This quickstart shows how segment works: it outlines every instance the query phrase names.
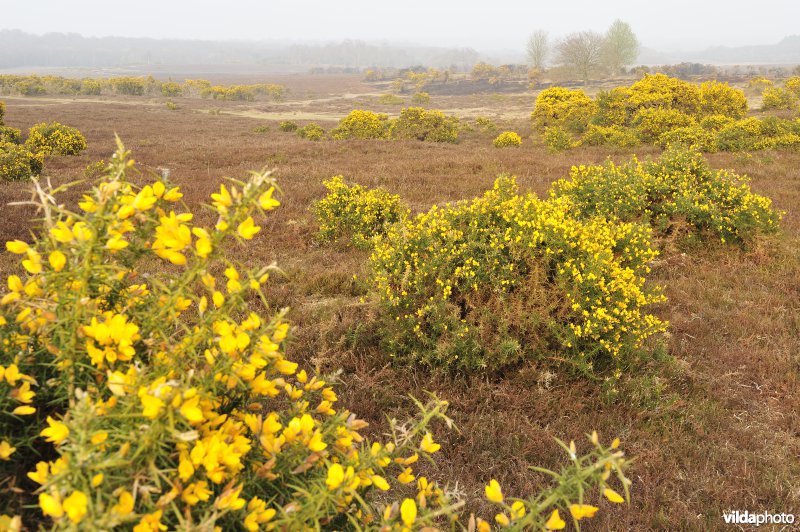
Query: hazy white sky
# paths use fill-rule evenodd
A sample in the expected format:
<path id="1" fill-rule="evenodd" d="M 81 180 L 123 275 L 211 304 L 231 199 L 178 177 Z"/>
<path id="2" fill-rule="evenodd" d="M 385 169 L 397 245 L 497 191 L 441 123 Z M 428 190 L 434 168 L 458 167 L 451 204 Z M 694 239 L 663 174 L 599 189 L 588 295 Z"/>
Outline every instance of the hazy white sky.
<path id="1" fill-rule="evenodd" d="M 800 34 L 800 0 L 762 0 L 745 2 L 741 0 L 504 0 L 478 1 L 464 0 L 402 0 L 395 2 L 376 0 L 269 0 L 253 1 L 231 0 L 138 0 L 123 3 L 106 0 L 0 0 L 0 29 L 20 29 L 31 33 L 72 32 L 90 36 L 128 36 L 133 37 L 223 39 L 291 39 L 310 41 L 352 39 L 397 41 L 449 46 L 469 46 L 482 50 L 521 49 L 531 30 L 544 28 L 556 36 L 583 29 L 602 31 L 617 17 L 630 23 L 644 45 L 664 49 L 695 49 L 715 45 L 773 44 L 789 34 Z"/>

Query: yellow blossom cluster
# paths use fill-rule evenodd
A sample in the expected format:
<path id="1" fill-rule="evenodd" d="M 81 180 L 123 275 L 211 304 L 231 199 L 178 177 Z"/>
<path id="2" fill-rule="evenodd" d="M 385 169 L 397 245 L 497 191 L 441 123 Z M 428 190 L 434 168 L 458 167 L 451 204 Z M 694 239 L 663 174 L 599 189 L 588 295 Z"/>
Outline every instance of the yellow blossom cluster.
<path id="1" fill-rule="evenodd" d="M 676 224 L 688 223 L 694 233 L 711 233 L 723 241 L 742 241 L 750 239 L 756 234 L 773 232 L 778 229 L 781 213 L 772 209 L 770 199 L 753 193 L 744 178 L 724 170 L 712 170 L 701 154 L 681 148 L 673 148 L 666 151 L 659 160 L 644 164 L 634 158 L 627 164 L 618 166 L 611 162 L 602 165 L 573 167 L 570 178 L 556 181 L 550 191 L 552 197 L 568 199 L 585 218 L 600 216 L 625 222 L 643 222 L 649 224 L 662 236 L 676 231 Z"/>
<path id="2" fill-rule="evenodd" d="M 347 185 L 342 176 L 335 176 L 323 183 L 328 192 L 324 198 L 313 205 L 312 209 L 320 227 L 317 238 L 321 241 L 334 241 L 347 238 L 358 248 L 369 248 L 375 236 L 385 234 L 389 226 L 405 218 L 408 211 L 402 204 L 399 196 L 391 194 L 382 188 L 367 188 L 357 184 Z"/>
<path id="3" fill-rule="evenodd" d="M 445 205 L 391 227 L 385 237 L 378 239 L 371 257 L 371 284 L 384 312 L 384 338 L 388 349 L 398 357 L 421 362 L 431 366 L 472 369 L 501 367 L 528 357 L 567 353 L 588 370 L 595 364 L 616 365 L 622 356 L 637 350 L 646 338 L 664 329 L 665 325 L 646 311 L 648 306 L 663 299 L 658 291 L 645 286 L 646 265 L 657 255 L 649 246 L 649 229 L 634 223 L 609 223 L 600 218 L 586 220 L 573 215 L 574 206 L 567 200 L 548 201 L 518 192 L 514 178 L 505 175 L 496 181 L 493 189 L 474 200 Z"/>
<path id="4" fill-rule="evenodd" d="M 431 429 L 437 420 L 448 423 L 445 401 L 418 402 L 419 414 L 405 423 L 390 422 L 387 440 L 370 442 L 361 434 L 367 423 L 337 406 L 337 394 L 329 381 L 284 357 L 290 329 L 283 312 L 263 314 L 268 268 L 246 270 L 226 259 L 225 246 L 232 240 L 250 240 L 262 232 L 254 217 L 279 205 L 270 173 L 253 173 L 247 181 L 230 180 L 211 199 L 218 220 L 212 228 L 195 226 L 189 213 L 177 212 L 181 191 L 161 181 L 137 189 L 125 177 L 136 168 L 121 143 L 99 183 L 83 196 L 76 213 L 44 200 L 43 230 L 32 242 L 10 241 L 5 247 L 20 259 L 21 275 L 10 275 L 0 301 L 0 483 L 5 486 L 39 486 L 30 490 L 16 488 L 15 497 L 0 498 L 0 525 L 14 530 L 42 525 L 56 530 L 132 530 L 136 532 L 167 530 L 290 530 L 351 527 L 387 530 L 408 530 L 452 524 L 463 502 L 452 500 L 438 484 L 419 474 L 416 463 L 441 451 Z M 525 518 L 542 524 L 554 505 L 566 512 L 569 504 L 579 504 L 587 487 L 608 489 L 604 467 L 621 473 L 626 464 L 617 450 L 597 444 L 567 477 L 584 485 L 557 483 L 525 503 Z M 554 502 L 541 509 L 533 505 L 542 496 Z M 53 192 L 39 189 L 45 199 Z"/>
<path id="5" fill-rule="evenodd" d="M 506 131 L 497 136 L 493 142 L 493 146 L 500 148 L 507 147 L 516 147 L 521 146 L 522 140 L 520 136 L 516 132 L 510 131 Z"/>
<path id="6" fill-rule="evenodd" d="M 641 143 L 656 144 L 661 146 L 676 145 L 692 146 L 705 152 L 774 149 L 800 149 L 800 121 L 769 116 L 762 118 L 747 118 L 747 99 L 743 92 L 724 83 L 710 81 L 698 85 L 661 74 L 649 75 L 631 85 L 600 92 L 593 100 L 580 91 L 554 87 L 541 91 L 532 115 L 533 124 L 542 132 L 544 143 L 556 152 L 581 145 L 607 145 L 627 147 Z M 766 88 L 764 98 L 765 108 L 786 109 L 796 107 L 797 97 L 789 87 L 787 79 L 787 88 Z"/>

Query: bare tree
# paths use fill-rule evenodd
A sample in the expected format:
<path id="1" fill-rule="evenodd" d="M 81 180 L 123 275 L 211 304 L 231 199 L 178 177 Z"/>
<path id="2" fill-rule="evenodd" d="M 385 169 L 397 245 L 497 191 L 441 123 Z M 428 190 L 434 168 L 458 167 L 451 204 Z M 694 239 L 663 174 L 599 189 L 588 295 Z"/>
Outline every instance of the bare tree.
<path id="1" fill-rule="evenodd" d="M 548 33 L 543 30 L 538 30 L 530 35 L 527 45 L 527 55 L 529 64 L 535 69 L 540 71 L 544 70 L 550 49 L 550 45 Z"/>
<path id="2" fill-rule="evenodd" d="M 640 44 L 630 25 L 618 19 L 611 24 L 606 33 L 605 41 L 603 49 L 603 61 L 614 74 L 621 72 L 622 68 L 635 62 L 639 54 Z"/>
<path id="3" fill-rule="evenodd" d="M 605 37 L 597 33 L 588 31 L 584 31 L 567 35 L 556 47 L 556 59 L 558 63 L 571 68 L 587 85 L 591 74 L 595 72 L 602 62 Z"/>

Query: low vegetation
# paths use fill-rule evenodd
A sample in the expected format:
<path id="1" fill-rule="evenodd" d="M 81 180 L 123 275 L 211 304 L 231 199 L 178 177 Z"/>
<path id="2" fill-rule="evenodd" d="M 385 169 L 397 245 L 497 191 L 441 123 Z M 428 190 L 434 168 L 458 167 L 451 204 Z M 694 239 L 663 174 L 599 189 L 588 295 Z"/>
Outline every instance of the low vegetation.
<path id="1" fill-rule="evenodd" d="M 768 116 L 761 118 L 747 116 L 747 99 L 743 91 L 712 80 L 698 85 L 661 74 L 649 75 L 628 87 L 620 87 L 599 93 L 594 100 L 580 90 L 555 87 L 544 90 L 538 95 L 531 118 L 534 128 L 542 133 L 545 144 L 558 151 L 581 145 L 627 147 L 639 144 L 654 144 L 664 147 L 674 143 L 692 146 L 707 152 L 773 149 L 800 149 L 800 120 Z M 764 109 L 793 110 L 798 109 L 798 98 L 790 89 L 767 86 L 764 90 Z M 788 87 L 794 87 L 793 81 L 788 80 Z"/>
<path id="2" fill-rule="evenodd" d="M 444 400 L 417 403 L 419 414 L 405 422 L 390 421 L 389 432 L 378 441 L 361 435 L 367 424 L 337 405 L 336 388 L 321 375 L 301 367 L 284 355 L 291 329 L 282 312 L 268 311 L 263 290 L 269 282 L 269 268 L 235 264 L 225 257 L 232 242 L 248 242 L 262 230 L 254 218 L 279 206 L 270 173 L 253 173 L 247 181 L 232 180 L 211 197 L 218 220 L 212 228 L 193 224 L 191 213 L 180 209 L 181 190 L 159 179 L 138 189 L 127 180 L 135 165 L 121 145 L 97 184 L 84 195 L 76 213 L 43 200 L 44 226 L 32 242 L 9 240 L 7 250 L 20 258 L 19 274 L 9 275 L 0 306 L 0 340 L 16 348 L 0 352 L 0 435 L 0 480 L 16 495 L 0 500 L 7 513 L 0 520 L 4 527 L 44 527 L 56 530 L 131 528 L 137 531 L 172 529 L 282 529 L 355 528 L 388 529 L 460 526 L 487 529 L 489 520 L 461 515 L 459 495 L 418 473 L 418 459 L 431 459 L 441 448 L 434 434 L 449 423 Z M 595 516 L 601 496 L 612 503 L 624 503 L 630 481 L 623 476 L 627 466 L 617 440 L 604 446 L 592 432 L 588 452 L 579 454 L 576 443 L 562 444 L 569 458 L 560 472 L 546 471 L 553 483 L 525 498 L 509 498 L 495 479 L 486 479 L 485 498 L 498 510 L 494 521 L 521 529 L 557 529 Z M 41 198 L 52 192 L 39 188 Z"/>

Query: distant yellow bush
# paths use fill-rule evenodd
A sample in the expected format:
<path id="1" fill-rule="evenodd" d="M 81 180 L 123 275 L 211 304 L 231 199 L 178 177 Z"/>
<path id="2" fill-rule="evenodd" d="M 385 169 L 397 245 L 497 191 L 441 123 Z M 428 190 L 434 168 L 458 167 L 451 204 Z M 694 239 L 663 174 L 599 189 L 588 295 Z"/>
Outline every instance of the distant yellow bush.
<path id="1" fill-rule="evenodd" d="M 556 126 L 562 127 L 574 132 L 583 132 L 588 125 L 591 119 L 597 112 L 597 104 L 581 90 L 574 90 L 558 87 L 544 89 L 537 97 L 535 105 L 531 118 L 534 126 L 543 131 L 545 127 Z"/>
<path id="2" fill-rule="evenodd" d="M 390 123 L 387 115 L 363 110 L 353 110 L 344 118 L 339 123 L 335 129 L 331 130 L 331 138 L 340 140 L 343 139 L 383 139 L 388 138 Z"/>
<path id="3" fill-rule="evenodd" d="M 516 147 L 521 146 L 522 140 L 520 136 L 516 132 L 510 131 L 505 131 L 493 140 L 493 145 L 498 148 L 511 147 Z"/>

